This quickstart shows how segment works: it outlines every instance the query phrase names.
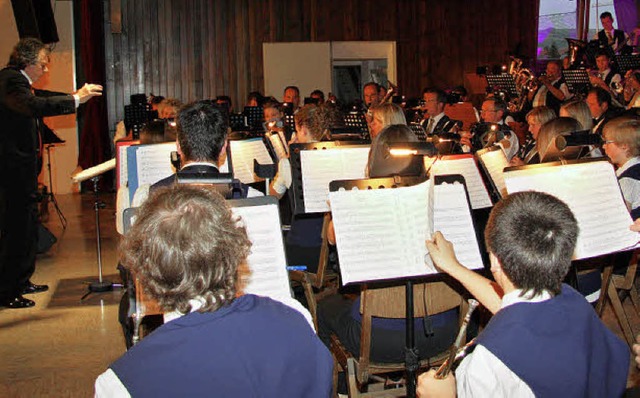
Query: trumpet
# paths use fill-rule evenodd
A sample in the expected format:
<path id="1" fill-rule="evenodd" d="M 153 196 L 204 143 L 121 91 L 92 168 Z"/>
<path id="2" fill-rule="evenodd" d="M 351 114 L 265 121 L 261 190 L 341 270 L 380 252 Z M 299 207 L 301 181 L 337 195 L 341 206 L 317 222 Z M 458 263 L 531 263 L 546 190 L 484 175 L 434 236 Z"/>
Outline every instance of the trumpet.
<path id="1" fill-rule="evenodd" d="M 479 304 L 479 302 L 474 299 L 469 299 L 468 301 L 469 307 L 453 346 L 451 347 L 448 358 L 445 361 L 437 370 L 435 376 L 436 379 L 442 379 L 446 377 L 451 370 L 457 357 L 463 357 L 459 354 L 462 344 L 462 340 L 466 333 L 466 330 L 472 314 Z M 466 349 L 471 346 L 473 342 L 473 340 L 463 347 Z"/>

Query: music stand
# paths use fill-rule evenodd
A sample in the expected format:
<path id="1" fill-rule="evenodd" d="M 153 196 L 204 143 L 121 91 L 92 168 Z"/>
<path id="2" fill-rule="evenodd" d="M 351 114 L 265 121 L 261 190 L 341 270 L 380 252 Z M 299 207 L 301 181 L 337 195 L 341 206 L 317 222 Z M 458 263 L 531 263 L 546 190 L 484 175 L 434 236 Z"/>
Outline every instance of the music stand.
<path id="1" fill-rule="evenodd" d="M 67 220 L 60 208 L 54 193 L 53 188 L 51 165 L 51 157 L 50 150 L 57 145 L 66 143 L 58 136 L 44 123 L 42 123 L 42 142 L 47 154 L 47 169 L 49 185 L 48 191 L 44 192 L 42 199 L 43 203 L 41 205 L 41 214 L 46 213 L 48 214 L 48 201 L 50 200 L 53 204 L 64 231 L 67 226 Z"/>
<path id="2" fill-rule="evenodd" d="M 615 55 L 615 61 L 621 74 L 624 76 L 626 71 L 631 70 L 640 69 L 640 54 L 627 54 L 623 55 Z"/>
<path id="3" fill-rule="evenodd" d="M 233 113 L 229 115 L 229 126 L 231 127 L 232 131 L 241 131 L 245 130 L 249 127 L 246 122 L 246 117 L 242 114 L 237 114 Z"/>
<path id="4" fill-rule="evenodd" d="M 409 127 L 416 136 L 417 137 L 419 141 L 426 141 L 426 137 L 427 135 L 425 130 L 420 123 L 411 123 L 410 122 Z"/>
<path id="5" fill-rule="evenodd" d="M 125 127 L 127 131 L 131 130 L 134 141 L 135 140 L 139 139 L 140 132 L 146 123 L 157 117 L 157 111 L 152 111 L 150 103 L 136 103 L 125 106 L 125 117 L 124 119 Z"/>
<path id="6" fill-rule="evenodd" d="M 494 90 L 497 89 L 506 91 L 510 98 L 515 98 L 519 96 L 515 83 L 515 80 L 513 75 L 506 73 L 494 75 L 486 75 L 487 84 Z"/>
<path id="7" fill-rule="evenodd" d="M 354 127 L 359 129 L 364 140 L 369 138 L 369 132 L 367 123 L 363 112 L 351 112 L 344 115 L 344 122 L 347 127 Z"/>
<path id="8" fill-rule="evenodd" d="M 571 69 L 562 71 L 563 77 L 566 82 L 568 88 L 571 93 L 582 93 L 587 91 L 591 87 L 591 83 L 586 69 Z"/>
<path id="9" fill-rule="evenodd" d="M 248 119 L 246 121 L 247 125 L 254 129 L 263 129 L 262 124 L 264 120 L 263 108 L 258 106 L 245 106 L 243 111 L 243 115 Z"/>

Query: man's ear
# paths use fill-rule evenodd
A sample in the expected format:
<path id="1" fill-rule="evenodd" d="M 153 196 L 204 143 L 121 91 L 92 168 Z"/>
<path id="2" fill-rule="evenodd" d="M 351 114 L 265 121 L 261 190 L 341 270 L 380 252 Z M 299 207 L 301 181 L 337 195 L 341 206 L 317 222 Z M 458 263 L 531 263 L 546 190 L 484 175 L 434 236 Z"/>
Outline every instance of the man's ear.
<path id="1" fill-rule="evenodd" d="M 178 138 L 176 138 L 176 149 L 181 158 L 184 160 L 184 157 L 181 148 Z"/>
<path id="2" fill-rule="evenodd" d="M 498 273 L 496 272 L 502 273 L 502 266 L 498 258 L 491 252 L 489 252 L 490 266 L 490 270 L 493 274 Z"/>
<path id="3" fill-rule="evenodd" d="M 225 140 L 225 142 L 222 148 L 218 157 L 218 167 L 220 167 L 226 162 L 227 154 L 227 150 L 228 140 Z"/>

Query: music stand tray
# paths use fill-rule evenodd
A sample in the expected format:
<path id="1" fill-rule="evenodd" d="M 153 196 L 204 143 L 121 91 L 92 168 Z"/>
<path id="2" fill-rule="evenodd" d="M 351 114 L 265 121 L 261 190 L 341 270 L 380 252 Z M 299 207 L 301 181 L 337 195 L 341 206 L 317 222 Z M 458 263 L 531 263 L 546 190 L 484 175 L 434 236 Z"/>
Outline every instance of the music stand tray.
<path id="1" fill-rule="evenodd" d="M 568 88 L 571 93 L 581 92 L 585 87 L 590 87 L 591 83 L 586 69 L 575 69 L 573 70 L 563 70 L 562 73 L 565 80 Z"/>
<path id="2" fill-rule="evenodd" d="M 629 70 L 640 69 L 640 54 L 627 54 L 625 55 L 616 55 L 615 60 L 618 66 L 618 69 L 623 76 L 625 72 Z"/>
<path id="3" fill-rule="evenodd" d="M 507 73 L 503 73 L 498 75 L 486 75 L 486 79 L 489 86 L 494 88 L 498 88 L 506 91 L 512 99 L 519 96 L 516 88 L 514 76 Z"/>

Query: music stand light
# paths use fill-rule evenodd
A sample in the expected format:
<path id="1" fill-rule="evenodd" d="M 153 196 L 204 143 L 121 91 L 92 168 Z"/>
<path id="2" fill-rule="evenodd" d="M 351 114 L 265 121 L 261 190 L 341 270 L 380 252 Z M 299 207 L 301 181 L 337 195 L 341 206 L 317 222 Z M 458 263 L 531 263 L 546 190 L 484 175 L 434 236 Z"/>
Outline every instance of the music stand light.
<path id="1" fill-rule="evenodd" d="M 431 142 L 406 142 L 404 143 L 395 143 L 387 144 L 388 150 L 391 156 L 425 156 L 432 157 L 438 155 L 438 150 L 435 145 Z"/>

